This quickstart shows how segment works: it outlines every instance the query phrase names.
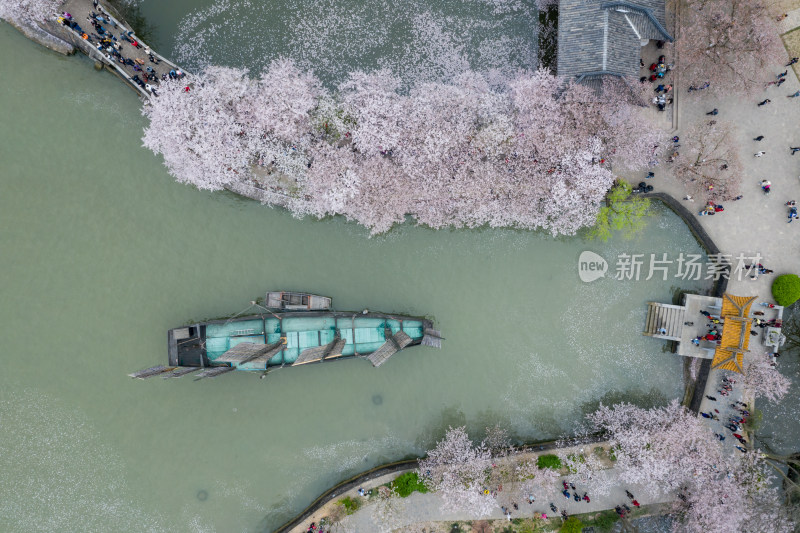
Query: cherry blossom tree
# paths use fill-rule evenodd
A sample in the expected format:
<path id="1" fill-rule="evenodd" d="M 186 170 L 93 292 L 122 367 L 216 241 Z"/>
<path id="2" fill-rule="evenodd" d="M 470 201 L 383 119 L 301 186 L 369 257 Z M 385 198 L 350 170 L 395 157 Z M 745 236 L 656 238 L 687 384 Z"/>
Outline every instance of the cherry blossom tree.
<path id="1" fill-rule="evenodd" d="M 514 468 L 513 481 L 518 487 L 517 494 L 518 499 L 525 500 L 532 495 L 534 498 L 545 497 L 554 491 L 558 485 L 560 480 L 560 474 L 557 470 L 550 468 L 538 468 L 535 458 L 531 460 L 524 460 L 517 462 Z"/>
<path id="2" fill-rule="evenodd" d="M 51 17 L 58 9 L 64 0 L 3 0 L 0 4 L 0 18 L 11 20 L 21 20 L 29 22 L 41 22 Z"/>
<path id="3" fill-rule="evenodd" d="M 756 398 L 762 397 L 771 402 L 776 402 L 782 398 L 788 391 L 791 384 L 791 380 L 779 372 L 776 367 L 772 366 L 769 358 L 766 354 L 754 353 L 750 353 L 745 355 L 743 372 L 742 385 L 745 390 L 751 391 Z"/>
<path id="4" fill-rule="evenodd" d="M 399 80 L 387 71 L 353 73 L 334 93 L 326 91 L 312 74 L 299 71 L 289 60 L 276 60 L 255 80 L 242 70 L 214 67 L 197 76 L 164 84 L 143 112 L 150 119 L 143 145 L 164 156 L 165 165 L 178 180 L 212 191 L 242 183 L 281 195 L 281 202 L 297 216 L 343 215 L 380 234 L 410 216 L 429 227 L 514 227 L 546 230 L 555 235 L 572 234 L 593 223 L 613 179 L 609 162 L 641 169 L 651 160 L 658 133 L 638 128 L 640 108 L 635 91 L 623 86 L 610 86 L 600 93 L 559 79 L 542 69 L 515 77 L 502 91 L 476 72 L 461 73 L 450 83 L 426 83 L 401 94 Z"/>
<path id="5" fill-rule="evenodd" d="M 694 124 L 683 136 L 683 147 L 674 161 L 674 175 L 686 186 L 688 191 L 699 198 L 731 200 L 738 194 L 743 172 L 743 167 L 739 158 L 739 149 L 735 139 L 735 129 L 731 123 L 711 120 Z"/>
<path id="6" fill-rule="evenodd" d="M 611 465 L 603 462 L 599 456 L 593 453 L 585 453 L 583 449 L 568 448 L 570 449 L 559 449 L 558 455 L 567 473 L 565 480 L 569 483 L 573 483 L 591 487 L 594 495 L 601 496 L 608 495 L 611 489 L 618 486 L 618 480 L 607 472 Z"/>
<path id="7" fill-rule="evenodd" d="M 721 94 L 729 94 L 733 92 L 753 93 L 763 88 L 764 78 L 771 78 L 771 68 L 785 63 L 786 53 L 780 41 L 773 6 L 765 0 L 693 0 L 683 3 L 681 13 L 683 18 L 679 38 L 675 41 L 679 60 L 676 65 L 685 84 L 699 86 L 706 82 L 710 82 L 709 90 Z"/>
<path id="8" fill-rule="evenodd" d="M 498 506 L 484 485 L 488 470 L 491 468 L 491 455 L 483 445 L 474 445 L 469 438 L 464 427 L 449 428 L 444 437 L 419 463 L 419 476 L 425 480 L 426 485 L 439 494 L 447 509 L 466 511 L 476 518 L 487 516 Z"/>
<path id="9" fill-rule="evenodd" d="M 202 80 L 189 76 L 180 82 L 169 81 L 161 85 L 158 98 L 151 99 L 151 103 L 143 107 L 143 114 L 150 119 L 150 124 L 145 131 L 143 144 L 157 154 L 162 154 L 167 168 L 179 181 L 191 183 L 201 189 L 220 190 L 231 181 L 245 178 L 254 155 L 249 151 L 246 127 L 237 121 L 236 109 L 240 106 L 240 100 L 248 95 L 250 84 L 245 71 L 218 67 L 211 67 L 205 73 Z M 219 90 L 222 85 L 227 89 Z"/>
<path id="10" fill-rule="evenodd" d="M 623 403 L 610 407 L 602 406 L 588 417 L 594 429 L 607 435 L 614 449 L 617 460 L 614 468 L 622 482 L 644 485 L 653 493 L 675 493 L 680 495 L 677 509 L 682 515 L 680 530 L 693 532 L 762 531 L 765 524 L 770 524 L 770 531 L 790 532 L 793 527 L 773 487 L 771 470 L 758 451 L 738 451 L 722 444 L 703 421 L 674 401 L 665 407 L 646 409 Z"/>
<path id="11" fill-rule="evenodd" d="M 298 69 L 291 60 L 281 58 L 272 62 L 262 73 L 252 88 L 252 97 L 242 99 L 236 113 L 239 120 L 262 134 L 290 144 L 298 142 L 311 128 L 310 115 L 317 105 L 317 101 L 324 93 L 320 81 L 310 73 L 306 73 Z"/>
<path id="12" fill-rule="evenodd" d="M 766 528 L 777 533 L 788 533 L 794 530 L 794 525 L 788 517 L 786 508 L 781 505 L 781 496 L 771 482 L 773 478 L 765 469 L 765 463 L 756 451 L 733 456 L 729 455 L 713 465 L 712 472 L 716 475 L 701 477 L 701 483 L 690 483 L 685 486 L 686 502 L 681 500 L 676 509 L 682 514 L 680 530 L 694 533 L 740 531 L 747 533 L 759 533 Z"/>
<path id="13" fill-rule="evenodd" d="M 492 458 L 497 459 L 507 457 L 513 450 L 510 437 L 508 431 L 497 423 L 496 425 L 486 428 L 486 434 L 482 442 L 482 446 L 488 450 Z"/>

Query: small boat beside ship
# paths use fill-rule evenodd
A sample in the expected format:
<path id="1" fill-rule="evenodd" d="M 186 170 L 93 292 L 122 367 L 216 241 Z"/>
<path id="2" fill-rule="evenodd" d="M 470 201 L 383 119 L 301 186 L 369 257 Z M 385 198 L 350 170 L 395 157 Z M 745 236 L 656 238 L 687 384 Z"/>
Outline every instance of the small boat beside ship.
<path id="1" fill-rule="evenodd" d="M 165 377 L 174 378 L 197 372 L 194 376 L 198 379 L 217 376 L 233 371 L 267 372 L 271 369 L 355 358 L 367 358 L 376 368 L 386 362 L 392 355 L 405 348 L 417 345 L 440 347 L 442 339 L 440 332 L 434 329 L 431 321 L 424 318 L 365 311 L 357 312 L 333 311 L 331 298 L 302 292 L 275 291 L 266 293 L 265 306 L 253 305 L 259 308 L 260 313 L 223 320 L 211 320 L 168 330 L 168 365 L 161 365 L 129 374 L 133 378 Z"/>

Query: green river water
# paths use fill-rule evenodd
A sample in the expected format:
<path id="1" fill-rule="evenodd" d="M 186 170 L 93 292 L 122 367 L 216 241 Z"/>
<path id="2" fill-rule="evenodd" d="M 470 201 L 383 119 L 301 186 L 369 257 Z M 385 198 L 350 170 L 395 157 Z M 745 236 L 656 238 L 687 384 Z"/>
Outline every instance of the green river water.
<path id="1" fill-rule="evenodd" d="M 303 220 L 227 194 L 202 192 L 173 182 L 157 157 L 141 147 L 140 104 L 133 92 L 111 75 L 94 71 L 86 57 L 63 58 L 31 43 L 6 24 L 0 27 L 0 190 L 0 326 L 2 333 L 0 384 L 0 531 L 257 531 L 272 528 L 302 508 L 330 484 L 374 465 L 424 452 L 449 425 L 465 423 L 475 431 L 497 421 L 509 427 L 517 439 L 548 439 L 567 433 L 600 399 L 630 398 L 647 405 L 682 396 L 681 360 L 663 349 L 663 343 L 641 335 L 647 300 L 670 301 L 676 288 L 708 288 L 703 284 L 676 281 L 622 282 L 606 278 L 587 285 L 578 280 L 577 260 L 582 249 L 594 249 L 612 262 L 618 252 L 701 251 L 685 227 L 672 213 L 659 208 L 639 238 L 602 244 L 509 230 L 435 231 L 406 225 L 376 239 L 344 220 Z M 243 372 L 210 380 L 131 380 L 126 373 L 166 362 L 166 330 L 190 320 L 238 312 L 267 289 L 308 290 L 332 296 L 337 309 L 370 309 L 432 316 L 446 338 L 443 349 L 415 348 L 400 353 L 378 370 L 363 360 L 279 370 L 264 380 Z"/>

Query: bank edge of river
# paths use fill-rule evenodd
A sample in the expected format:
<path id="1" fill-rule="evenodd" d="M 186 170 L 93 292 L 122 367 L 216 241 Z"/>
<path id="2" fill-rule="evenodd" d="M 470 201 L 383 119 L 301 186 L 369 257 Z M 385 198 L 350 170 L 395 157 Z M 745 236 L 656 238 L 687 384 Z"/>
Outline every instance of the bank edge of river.
<path id="1" fill-rule="evenodd" d="M 275 530 L 274 533 L 286 533 L 313 515 L 333 499 L 367 482 L 391 474 L 396 474 L 414 470 L 418 463 L 418 457 L 382 465 L 356 475 L 337 484 L 324 492 L 299 514 Z M 29 39 L 51 50 L 64 55 L 72 55 L 79 49 L 90 57 L 93 55 L 83 47 L 77 47 L 61 38 L 51 26 L 56 26 L 55 22 L 35 24 L 20 19 L 6 18 L 7 22 Z M 650 193 L 644 196 L 659 200 L 679 216 L 686 224 L 700 245 L 710 254 L 719 253 L 718 247 L 692 214 L 673 197 L 665 193 Z M 687 381 L 684 403 L 691 411 L 698 413 L 705 392 L 711 361 L 705 358 L 701 363 L 697 378 L 693 381 Z M 287 207 L 288 198 L 244 183 L 237 183 L 225 189 L 234 194 L 272 206 Z M 515 453 L 550 450 L 558 447 L 554 440 L 543 443 L 524 444 L 516 448 Z M 720 297 L 726 291 L 727 279 L 721 278 L 714 284 L 713 295 Z M 567 444 L 569 446 L 591 442 L 598 443 L 603 441 L 602 437 L 596 436 L 586 439 L 577 439 Z M 128 81 L 106 65 L 106 69 L 112 72 L 129 85 Z"/>
<path id="2" fill-rule="evenodd" d="M 53 51 L 67 56 L 75 53 L 76 49 L 73 45 L 60 38 L 44 27 L 18 18 L 10 17 L 3 19 L 29 39 Z"/>
<path id="3" fill-rule="evenodd" d="M 275 529 L 271 533 L 295 533 L 300 524 L 311 519 L 318 521 L 321 517 L 318 513 L 336 498 L 378 479 L 391 475 L 397 475 L 415 470 L 420 458 L 412 458 L 378 466 L 344 480 L 326 490 L 297 515 Z M 683 220 L 692 234 L 707 254 L 720 253 L 717 245 L 688 209 L 667 193 L 658 192 L 643 195 L 661 202 Z M 711 365 L 711 359 L 702 359 L 696 378 L 692 379 L 688 370 L 684 372 L 685 390 L 683 405 L 698 415 L 701 402 L 705 394 Z M 576 439 L 565 442 L 559 441 L 551 441 L 527 443 L 514 447 L 514 454 L 537 452 L 589 443 L 604 443 L 603 436 L 596 435 L 582 439 Z M 728 279 L 723 276 L 716 280 L 712 292 L 713 296 L 722 297 L 727 288 Z M 262 521 L 261 533 L 270 533 Z M 686 365 L 692 364 L 687 358 Z M 238 190 L 230 192 L 241 194 Z"/>

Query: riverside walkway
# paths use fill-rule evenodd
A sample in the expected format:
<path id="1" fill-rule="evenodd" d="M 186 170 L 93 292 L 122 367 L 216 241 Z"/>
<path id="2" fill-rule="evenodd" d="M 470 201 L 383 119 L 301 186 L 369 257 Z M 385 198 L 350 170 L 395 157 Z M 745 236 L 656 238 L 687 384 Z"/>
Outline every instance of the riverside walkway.
<path id="1" fill-rule="evenodd" d="M 781 87 L 768 86 L 763 92 L 752 97 L 731 96 L 719 97 L 687 93 L 687 85 L 675 87 L 678 117 L 677 126 L 669 134 L 680 136 L 693 125 L 711 119 L 705 114 L 715 108 L 719 110 L 716 119 L 726 120 L 735 124 L 740 158 L 744 168 L 739 200 L 722 202 L 726 210 L 713 216 L 698 216 L 705 199 L 684 200 L 688 191 L 672 174 L 670 164 L 662 164 L 654 169 L 655 178 L 648 180 L 657 192 L 671 196 L 692 214 L 687 222 L 694 231 L 698 227 L 719 247 L 719 253 L 750 257 L 760 255 L 762 264 L 775 273 L 754 277 L 732 275 L 726 284 L 727 292 L 742 296 L 756 296 L 756 302 L 774 302 L 771 290 L 773 279 L 783 274 L 800 274 L 800 222 L 788 223 L 788 200 L 800 201 L 800 156 L 793 156 L 789 146 L 800 146 L 800 98 L 787 97 L 800 89 L 797 70 L 785 66 L 791 58 L 787 55 L 784 62 L 771 66 L 766 75 L 773 81 L 777 74 L 788 70 L 785 83 Z M 730 413 L 729 405 L 736 401 L 743 401 L 752 406 L 755 395 L 741 386 L 741 376 L 734 377 L 738 382 L 728 396 L 718 394 L 724 376 L 731 376 L 730 372 L 707 368 L 707 378 L 702 383 L 704 390 L 695 391 L 692 409 L 708 413 L 720 408 L 722 423 L 705 419 L 712 429 L 725 435 L 732 449 L 739 444 L 722 425 Z M 763 178 L 773 182 L 770 195 L 763 194 L 759 183 Z M 633 185 L 643 180 L 644 174 L 623 176 Z M 745 353 L 745 363 L 759 352 Z M 772 100 L 767 106 L 757 106 L 765 98 Z M 800 25 L 800 10 L 795 10 L 795 19 Z M 766 151 L 763 157 L 752 156 L 759 151 Z M 761 142 L 753 140 L 759 136 L 765 136 Z M 717 401 L 710 400 L 707 396 L 716 397 Z M 711 367 L 706 360 L 702 366 Z M 746 447 L 753 447 L 750 439 Z M 689 140 L 681 138 L 682 144 Z"/>
<path id="2" fill-rule="evenodd" d="M 449 524 L 455 521 L 475 520 L 465 512 L 443 510 L 443 501 L 437 493 L 413 493 L 407 498 L 394 497 L 390 499 L 391 512 L 385 512 L 386 503 L 376 496 L 365 498 L 359 496 L 359 489 L 370 491 L 388 483 L 403 473 L 416 471 L 417 465 L 414 461 L 410 466 L 392 471 L 379 477 L 369 477 L 359 484 L 348 484 L 332 498 L 296 522 L 278 529 L 275 533 L 306 533 L 312 523 L 319 524 L 322 517 L 329 516 L 342 498 L 361 498 L 365 503 L 363 507 L 353 514 L 344 518 L 334 531 L 352 532 L 373 531 L 418 531 L 420 527 L 425 527 L 427 531 L 439 531 L 430 527 L 434 524 Z M 507 507 L 512 519 L 533 517 L 535 513 L 544 513 L 555 527 L 562 522 L 561 514 L 552 512 L 550 508 L 551 501 L 560 510 L 565 509 L 569 515 L 593 513 L 610 509 L 622 504 L 633 506 L 625 491 L 630 490 L 642 506 L 661 504 L 674 501 L 674 494 L 648 494 L 644 488 L 634 484 L 622 485 L 612 481 L 616 476 L 613 467 L 598 473 L 596 480 L 610 488 L 607 494 L 592 493 L 592 485 L 576 484 L 576 489 L 581 495 L 585 490 L 589 495 L 591 502 L 567 500 L 562 493 L 561 479 L 549 490 L 537 489 L 533 491 L 535 502 L 527 503 L 527 492 L 523 493 L 519 483 L 501 484 L 496 494 L 497 505 L 485 520 L 506 522 L 507 518 L 501 510 L 501 506 Z M 537 456 L 544 453 L 553 453 L 556 448 L 552 445 L 536 446 L 530 451 L 513 454 L 503 461 L 536 460 Z M 607 448 L 602 441 L 591 439 L 581 444 L 558 449 L 559 453 L 590 454 L 598 445 Z M 514 502 L 518 505 L 518 509 L 513 509 Z"/>

